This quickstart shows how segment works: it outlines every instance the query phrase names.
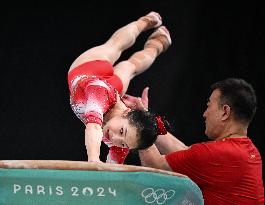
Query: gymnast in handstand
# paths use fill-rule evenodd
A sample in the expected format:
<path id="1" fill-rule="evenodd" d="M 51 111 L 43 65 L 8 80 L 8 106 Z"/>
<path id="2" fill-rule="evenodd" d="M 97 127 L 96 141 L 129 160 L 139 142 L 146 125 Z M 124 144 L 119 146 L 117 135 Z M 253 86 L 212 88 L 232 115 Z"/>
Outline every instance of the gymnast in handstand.
<path id="1" fill-rule="evenodd" d="M 102 141 L 110 147 L 107 162 L 122 164 L 129 152 L 129 149 L 143 149 L 147 148 L 153 144 L 158 134 L 166 133 L 166 124 L 163 119 L 147 111 L 137 110 L 133 110 L 125 106 L 122 100 L 122 96 L 126 93 L 129 83 L 134 77 L 147 70 L 161 53 L 167 50 L 171 43 L 170 35 L 165 26 L 162 26 L 162 20 L 160 15 L 155 12 L 151 12 L 135 21 L 134 21 L 119 29 L 102 45 L 90 49 L 81 54 L 72 64 L 68 73 L 68 81 L 70 92 L 70 103 L 73 110 L 77 116 L 85 125 L 85 143 L 87 151 L 88 161 L 93 162 L 100 162 L 100 147 Z M 139 34 L 149 29 L 154 29 L 154 31 L 147 40 L 143 49 L 133 54 L 128 60 L 122 61 L 114 65 L 119 58 L 122 52 L 134 44 Z"/>

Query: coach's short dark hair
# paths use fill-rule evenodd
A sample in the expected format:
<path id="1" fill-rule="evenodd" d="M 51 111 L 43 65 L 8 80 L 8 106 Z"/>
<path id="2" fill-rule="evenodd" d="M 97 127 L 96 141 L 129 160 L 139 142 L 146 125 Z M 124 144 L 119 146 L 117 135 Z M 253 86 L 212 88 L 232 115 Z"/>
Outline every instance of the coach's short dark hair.
<path id="1" fill-rule="evenodd" d="M 247 83 L 245 80 L 236 78 L 227 78 L 227 79 L 217 82 L 212 85 L 211 86 L 211 91 L 213 91 L 217 89 L 221 92 L 220 101 L 220 105 L 222 106 L 226 104 L 230 106 L 235 120 L 240 121 L 240 122 L 249 124 L 252 120 L 256 112 L 257 107 L 257 103 L 256 94 L 254 89 L 251 84 Z"/>

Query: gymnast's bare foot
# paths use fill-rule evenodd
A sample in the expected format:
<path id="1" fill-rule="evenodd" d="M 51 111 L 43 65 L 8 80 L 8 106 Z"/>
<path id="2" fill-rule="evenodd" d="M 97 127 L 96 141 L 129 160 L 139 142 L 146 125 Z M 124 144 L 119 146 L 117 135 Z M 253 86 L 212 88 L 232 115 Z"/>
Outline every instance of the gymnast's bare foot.
<path id="1" fill-rule="evenodd" d="M 153 32 L 149 37 L 146 42 L 144 46 L 144 48 L 153 48 L 157 49 L 157 55 L 158 55 L 163 52 L 166 51 L 171 44 L 172 43 L 171 40 L 170 34 L 166 27 L 165 26 L 161 26 Z"/>
<path id="2" fill-rule="evenodd" d="M 144 16 L 138 19 L 138 21 L 142 21 L 143 23 L 141 25 L 142 28 L 139 29 L 142 29 L 144 31 L 152 28 L 156 28 L 160 26 L 161 24 L 162 26 L 162 19 L 159 13 L 153 11 Z"/>

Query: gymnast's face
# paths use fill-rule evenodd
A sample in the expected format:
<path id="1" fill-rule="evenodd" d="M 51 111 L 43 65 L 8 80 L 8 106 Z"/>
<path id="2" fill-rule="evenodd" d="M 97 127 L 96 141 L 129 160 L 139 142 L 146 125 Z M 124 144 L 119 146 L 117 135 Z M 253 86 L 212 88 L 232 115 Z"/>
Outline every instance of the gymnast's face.
<path id="1" fill-rule="evenodd" d="M 127 118 L 122 116 L 115 116 L 109 120 L 103 128 L 103 135 L 111 141 L 115 146 L 132 149 L 136 148 L 138 144 L 137 139 L 137 128 L 129 124 L 129 122 Z"/>

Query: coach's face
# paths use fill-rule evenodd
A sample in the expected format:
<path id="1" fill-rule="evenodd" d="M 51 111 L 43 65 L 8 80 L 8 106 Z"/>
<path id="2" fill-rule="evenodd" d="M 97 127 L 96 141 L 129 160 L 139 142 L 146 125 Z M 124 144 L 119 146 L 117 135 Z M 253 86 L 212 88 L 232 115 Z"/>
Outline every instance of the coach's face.
<path id="1" fill-rule="evenodd" d="M 211 139 L 215 139 L 221 136 L 222 131 L 224 127 L 223 126 L 224 122 L 223 121 L 224 111 L 222 106 L 220 106 L 220 102 L 219 104 L 221 94 L 220 90 L 217 89 L 213 91 L 207 103 L 207 108 L 204 113 L 203 116 L 205 120 L 205 126 L 206 126 L 205 130 L 205 134 Z"/>

